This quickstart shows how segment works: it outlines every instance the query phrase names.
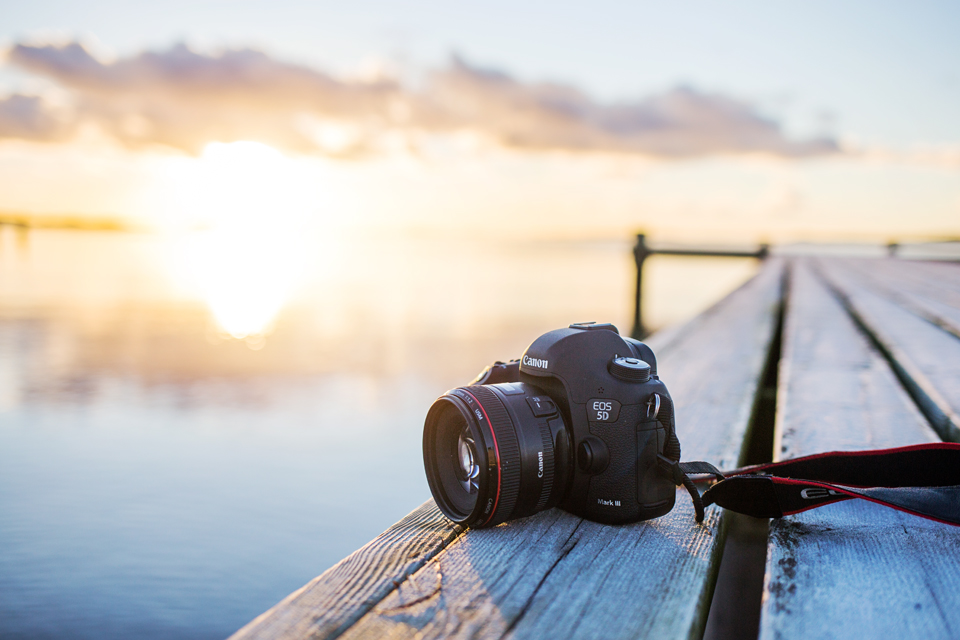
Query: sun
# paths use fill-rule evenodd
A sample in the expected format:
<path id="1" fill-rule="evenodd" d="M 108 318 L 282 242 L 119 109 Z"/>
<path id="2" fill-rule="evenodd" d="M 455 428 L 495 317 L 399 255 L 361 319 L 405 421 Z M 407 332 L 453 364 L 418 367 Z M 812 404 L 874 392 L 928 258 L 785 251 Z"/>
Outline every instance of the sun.
<path id="1" fill-rule="evenodd" d="M 268 334 L 277 315 L 302 280 L 308 268 L 310 255 L 307 239 L 312 216 L 311 181 L 295 163 L 273 148 L 259 142 L 210 143 L 181 185 L 180 214 L 201 222 L 203 230 L 191 233 L 184 248 L 186 266 L 223 332 L 234 338 L 245 339 L 254 347 L 263 345 L 262 337 Z"/>

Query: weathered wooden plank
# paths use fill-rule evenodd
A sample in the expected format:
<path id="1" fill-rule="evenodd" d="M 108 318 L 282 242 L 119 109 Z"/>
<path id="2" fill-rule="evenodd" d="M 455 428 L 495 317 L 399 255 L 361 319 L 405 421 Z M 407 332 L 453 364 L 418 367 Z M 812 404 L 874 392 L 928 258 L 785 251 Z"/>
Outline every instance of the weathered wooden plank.
<path id="1" fill-rule="evenodd" d="M 679 337 L 662 346 L 656 334 L 646 341 L 657 352 L 660 375 L 667 385 L 676 404 L 678 434 L 683 444 L 683 460 L 708 459 L 722 469 L 734 466 L 741 460 L 746 433 L 754 407 L 761 374 L 771 347 L 783 295 L 784 262 L 770 258 L 756 277 L 696 318 Z"/>
<path id="2" fill-rule="evenodd" d="M 232 636 L 232 640 L 255 638 L 308 638 L 336 637 L 396 587 L 398 583 L 411 575 L 458 535 L 462 529 L 443 517 L 431 498 L 375 539 L 258 617 Z"/>
<path id="3" fill-rule="evenodd" d="M 896 283 L 904 285 L 908 290 L 916 287 L 918 292 L 923 293 L 935 299 L 941 299 L 956 308 L 960 308 L 960 263 L 953 261 L 934 261 L 886 259 L 879 261 L 881 272 L 896 278 Z M 871 261 L 863 261 L 864 265 L 874 266 Z"/>
<path id="4" fill-rule="evenodd" d="M 556 509 L 488 530 L 468 531 L 409 578 L 344 633 L 343 638 L 553 637 L 572 638 L 698 637 L 702 632 L 722 548 L 721 513 L 712 508 L 704 525 L 696 525 L 688 496 L 680 493 L 674 512 L 655 521 L 615 527 L 584 521 Z M 739 458 L 756 391 L 774 329 L 780 297 L 781 264 L 772 261 L 751 283 L 714 308 L 692 330 L 672 339 L 659 355 L 659 369 L 677 403 L 678 428 L 686 458 L 708 458 L 722 464 L 735 464 Z"/>
<path id="5" fill-rule="evenodd" d="M 853 316 L 872 336 L 879 347 L 890 360 L 895 372 L 940 436 L 945 440 L 960 441 L 960 338 L 919 316 L 884 294 L 886 289 L 878 286 L 872 278 L 863 275 L 862 270 L 875 266 L 873 260 L 857 269 L 855 261 L 821 261 L 823 275 L 840 294 Z"/>
<path id="6" fill-rule="evenodd" d="M 875 260 L 845 260 L 843 265 L 855 271 L 863 278 L 869 280 L 872 288 L 917 315 L 960 338 L 960 264 L 907 261 L 892 259 Z"/>
<path id="7" fill-rule="evenodd" d="M 960 529 L 928 521 L 860 500 L 851 500 L 771 522 L 760 636 L 764 639 L 797 638 L 957 638 L 960 630 Z M 787 458 L 830 450 L 857 450 L 935 441 L 936 437 L 900 385 L 882 356 L 876 352 L 826 285 L 815 276 L 807 264 L 800 263 L 793 269 L 779 378 L 777 436 L 779 457 Z"/>

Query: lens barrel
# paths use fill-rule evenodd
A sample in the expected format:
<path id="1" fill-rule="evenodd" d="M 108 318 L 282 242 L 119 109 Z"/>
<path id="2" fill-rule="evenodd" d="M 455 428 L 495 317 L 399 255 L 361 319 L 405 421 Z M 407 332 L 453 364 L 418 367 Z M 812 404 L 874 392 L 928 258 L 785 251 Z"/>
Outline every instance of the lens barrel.
<path id="1" fill-rule="evenodd" d="M 523 517 L 556 505 L 564 495 L 571 468 L 569 438 L 559 411 L 552 400 L 535 387 L 520 382 L 455 388 L 441 396 L 432 406 L 426 418 L 423 441 L 424 461 L 428 482 L 437 505 L 446 516 L 459 524 L 476 528 L 493 526 L 514 518 Z"/>

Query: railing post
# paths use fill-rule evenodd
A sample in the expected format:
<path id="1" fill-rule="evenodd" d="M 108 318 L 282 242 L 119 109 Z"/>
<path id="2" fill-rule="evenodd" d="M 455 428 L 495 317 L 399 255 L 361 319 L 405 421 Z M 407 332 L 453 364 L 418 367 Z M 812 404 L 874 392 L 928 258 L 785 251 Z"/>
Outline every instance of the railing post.
<path id="1" fill-rule="evenodd" d="M 635 298 L 634 321 L 631 336 L 636 339 L 641 340 L 646 336 L 646 331 L 643 324 L 642 315 L 642 289 L 643 267 L 644 261 L 651 254 L 645 242 L 645 234 L 637 234 L 637 242 L 633 251 L 635 259 L 636 269 L 636 283 Z"/>

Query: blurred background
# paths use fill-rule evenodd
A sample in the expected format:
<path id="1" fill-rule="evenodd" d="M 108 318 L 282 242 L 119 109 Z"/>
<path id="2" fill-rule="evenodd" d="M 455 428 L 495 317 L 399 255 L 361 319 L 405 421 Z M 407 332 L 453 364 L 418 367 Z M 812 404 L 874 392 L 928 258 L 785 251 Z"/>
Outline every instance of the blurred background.
<path id="1" fill-rule="evenodd" d="M 768 242 L 781 252 L 826 251 L 882 256 L 889 241 L 916 253 L 954 254 L 960 231 L 960 10 L 952 3 L 714 3 L 458 3 L 174 1 L 158 3 L 40 0 L 0 5 L 0 636 L 7 638 L 223 638 L 369 540 L 429 497 L 420 451 L 422 420 L 433 399 L 494 360 L 517 357 L 538 334 L 577 321 L 611 321 L 629 333 L 633 315 L 633 235 L 643 231 L 651 244 L 749 247 Z M 752 259 L 653 257 L 644 268 L 645 324 L 653 330 L 689 319 L 749 278 L 758 266 Z"/>

